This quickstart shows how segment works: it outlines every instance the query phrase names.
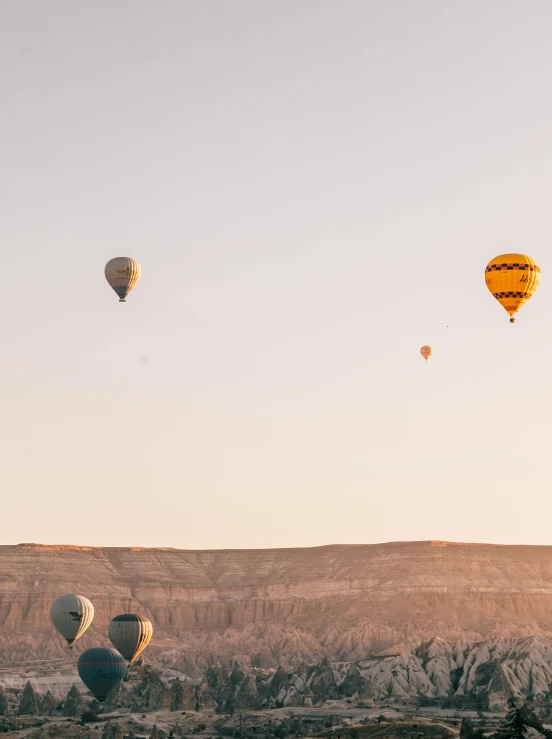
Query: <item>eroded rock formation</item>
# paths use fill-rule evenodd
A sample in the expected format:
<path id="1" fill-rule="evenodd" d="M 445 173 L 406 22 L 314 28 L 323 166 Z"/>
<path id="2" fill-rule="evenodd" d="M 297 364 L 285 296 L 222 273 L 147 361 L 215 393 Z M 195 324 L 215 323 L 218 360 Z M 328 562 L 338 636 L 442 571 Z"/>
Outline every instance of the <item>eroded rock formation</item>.
<path id="1" fill-rule="evenodd" d="M 119 612 L 138 611 L 154 622 L 154 639 L 146 653 L 146 661 L 162 663 L 196 678 L 203 674 L 209 665 L 217 662 L 230 668 L 238 658 L 241 669 L 279 667 L 296 668 L 302 659 L 311 664 L 329 660 L 360 661 L 387 648 L 398 651 L 438 635 L 446 640 L 469 642 L 483 639 L 547 633 L 552 623 L 552 547 L 472 545 L 437 542 L 410 542 L 373 545 L 331 546 L 308 549 L 201 551 L 26 545 L 0 547 L 0 663 L 68 657 L 61 638 L 53 633 L 47 613 L 54 596 L 76 591 L 91 598 L 97 613 L 92 629 L 76 644 L 76 653 L 94 644 L 107 643 L 107 622 Z"/>
<path id="2" fill-rule="evenodd" d="M 63 715 L 69 717 L 79 716 L 82 712 L 84 707 L 84 699 L 80 692 L 74 684 L 69 691 L 63 706 Z"/>
<path id="3" fill-rule="evenodd" d="M 30 681 L 28 681 L 24 689 L 21 699 L 18 711 L 19 715 L 38 715 L 40 711 L 40 707 L 39 698 Z"/>

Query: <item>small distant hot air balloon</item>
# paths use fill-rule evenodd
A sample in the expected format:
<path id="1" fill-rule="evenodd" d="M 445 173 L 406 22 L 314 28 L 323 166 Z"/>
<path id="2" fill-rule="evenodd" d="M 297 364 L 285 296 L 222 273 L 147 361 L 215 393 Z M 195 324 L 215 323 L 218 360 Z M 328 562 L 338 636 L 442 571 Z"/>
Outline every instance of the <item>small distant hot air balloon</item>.
<path id="1" fill-rule="evenodd" d="M 513 316 L 531 298 L 538 288 L 540 280 L 540 268 L 530 256 L 519 254 L 503 254 L 491 260 L 488 264 L 485 271 L 485 279 L 488 289 L 500 303 L 510 316 L 510 322 L 515 323 Z"/>
<path id="2" fill-rule="evenodd" d="M 119 297 L 119 302 L 126 302 L 126 297 L 137 284 L 141 276 L 141 269 L 140 265 L 135 259 L 126 257 L 119 257 L 110 260 L 106 265 L 105 270 L 105 275 L 109 284 Z"/>
<path id="3" fill-rule="evenodd" d="M 100 703 L 104 702 L 108 695 L 122 680 L 125 675 L 127 667 L 125 660 L 115 649 L 102 647 L 88 649 L 79 658 L 77 666 L 80 678 Z"/>
<path id="4" fill-rule="evenodd" d="M 147 646 L 152 638 L 153 630 L 151 622 L 147 618 L 133 614 L 123 614 L 116 617 L 110 622 L 108 631 L 110 639 L 115 647 L 130 664 Z"/>
<path id="5" fill-rule="evenodd" d="M 420 352 L 420 353 L 423 356 L 427 363 L 427 361 L 432 355 L 433 351 L 431 346 L 425 346 L 421 347 Z"/>
<path id="6" fill-rule="evenodd" d="M 92 622 L 94 617 L 94 608 L 92 603 L 86 598 L 82 596 L 71 594 L 67 594 L 56 599 L 52 604 L 50 610 L 50 617 L 55 627 L 58 631 L 66 640 L 70 647 L 88 629 Z"/>

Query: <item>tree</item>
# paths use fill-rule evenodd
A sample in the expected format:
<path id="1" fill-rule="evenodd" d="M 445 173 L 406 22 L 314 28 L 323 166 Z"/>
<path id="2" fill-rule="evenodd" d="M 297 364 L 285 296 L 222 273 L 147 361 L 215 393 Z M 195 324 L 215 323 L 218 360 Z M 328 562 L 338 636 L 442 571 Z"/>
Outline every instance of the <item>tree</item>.
<path id="1" fill-rule="evenodd" d="M 469 718 L 464 717 L 462 721 L 460 732 L 460 739 L 474 739 L 475 733 L 473 726 Z"/>
<path id="2" fill-rule="evenodd" d="M 528 729 L 528 724 L 526 718 L 527 712 L 524 706 L 520 709 L 517 708 L 511 697 L 508 701 L 508 712 L 505 719 L 502 723 L 501 726 L 495 735 L 496 739 L 524 739 Z"/>

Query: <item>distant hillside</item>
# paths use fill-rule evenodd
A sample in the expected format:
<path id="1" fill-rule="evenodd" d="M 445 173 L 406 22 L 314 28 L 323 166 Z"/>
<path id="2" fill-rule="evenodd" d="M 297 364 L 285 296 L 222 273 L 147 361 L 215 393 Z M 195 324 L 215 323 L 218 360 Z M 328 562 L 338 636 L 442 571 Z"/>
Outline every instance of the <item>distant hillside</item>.
<path id="1" fill-rule="evenodd" d="M 141 612 L 154 622 L 154 639 L 145 656 L 197 674 L 213 663 L 227 664 L 237 656 L 242 664 L 262 667 L 293 666 L 303 660 L 313 665 L 328 655 L 332 660 L 359 661 L 388 648 L 398 651 L 435 637 L 466 642 L 501 637 L 552 634 L 552 547 L 506 546 L 436 542 L 403 542 L 372 545 L 337 546 L 301 549 L 193 551 L 166 549 L 104 548 L 26 544 L 0 547 L 0 660 L 5 664 L 67 655 L 62 642 L 50 625 L 48 613 L 51 601 L 60 594 L 74 591 L 93 599 L 97 615 L 92 629 L 77 645 L 77 650 L 105 640 L 108 619 L 121 612 Z"/>

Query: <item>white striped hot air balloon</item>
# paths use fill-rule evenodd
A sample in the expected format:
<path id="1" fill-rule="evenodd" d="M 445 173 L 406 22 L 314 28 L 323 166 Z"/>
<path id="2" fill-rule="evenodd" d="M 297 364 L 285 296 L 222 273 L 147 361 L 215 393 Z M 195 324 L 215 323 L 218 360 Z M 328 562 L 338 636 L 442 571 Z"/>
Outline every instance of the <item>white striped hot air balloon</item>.
<path id="1" fill-rule="evenodd" d="M 110 622 L 108 631 L 110 640 L 122 656 L 130 663 L 146 648 L 152 638 L 153 630 L 151 622 L 147 618 L 134 614 L 122 614 L 117 616 Z"/>
<path id="2" fill-rule="evenodd" d="M 92 622 L 94 617 L 94 608 L 92 603 L 86 598 L 80 595 L 68 594 L 56 599 L 52 604 L 50 610 L 50 617 L 55 627 L 58 631 L 68 643 L 70 647 L 88 629 Z"/>
<path id="3" fill-rule="evenodd" d="M 108 282 L 119 298 L 119 302 L 126 302 L 126 298 L 131 291 L 137 284 L 141 276 L 141 267 L 137 260 L 127 257 L 118 257 L 110 260 L 106 265 L 105 270 L 105 275 Z"/>

